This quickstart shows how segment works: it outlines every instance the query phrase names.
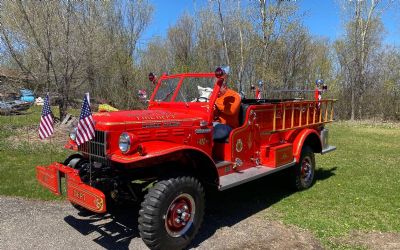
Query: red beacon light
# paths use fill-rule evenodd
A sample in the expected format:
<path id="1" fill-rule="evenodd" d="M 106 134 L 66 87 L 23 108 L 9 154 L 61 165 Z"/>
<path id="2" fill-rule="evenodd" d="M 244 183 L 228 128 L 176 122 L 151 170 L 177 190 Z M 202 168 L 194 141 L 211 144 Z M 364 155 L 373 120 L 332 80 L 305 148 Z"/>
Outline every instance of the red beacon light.
<path id="1" fill-rule="evenodd" d="M 150 82 L 155 83 L 156 79 L 156 75 L 155 77 L 154 73 L 150 72 L 148 76 L 149 81 L 152 81 Z"/>
<path id="2" fill-rule="evenodd" d="M 229 74 L 230 67 L 228 66 L 224 66 L 226 67 L 218 67 L 215 71 L 215 75 L 217 78 L 221 78 L 228 74 Z"/>
<path id="3" fill-rule="evenodd" d="M 218 67 L 215 71 L 215 76 L 218 78 L 222 78 L 224 74 L 224 72 L 221 67 Z"/>

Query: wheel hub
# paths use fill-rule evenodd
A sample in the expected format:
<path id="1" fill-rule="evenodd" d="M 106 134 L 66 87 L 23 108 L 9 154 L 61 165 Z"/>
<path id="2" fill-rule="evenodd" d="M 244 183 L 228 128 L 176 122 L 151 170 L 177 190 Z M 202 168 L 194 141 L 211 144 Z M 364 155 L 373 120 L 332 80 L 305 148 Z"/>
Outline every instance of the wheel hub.
<path id="1" fill-rule="evenodd" d="M 307 184 L 310 180 L 312 175 L 312 166 L 309 159 L 308 158 L 304 158 L 302 162 L 301 169 L 301 177 Z"/>
<path id="2" fill-rule="evenodd" d="M 195 212 L 195 204 L 194 200 L 192 196 L 188 194 L 181 194 L 173 200 L 170 205 L 167 211 L 165 218 L 165 227 L 167 232 L 173 237 L 178 237 L 184 234 L 190 227 L 193 221 L 194 216 Z"/>

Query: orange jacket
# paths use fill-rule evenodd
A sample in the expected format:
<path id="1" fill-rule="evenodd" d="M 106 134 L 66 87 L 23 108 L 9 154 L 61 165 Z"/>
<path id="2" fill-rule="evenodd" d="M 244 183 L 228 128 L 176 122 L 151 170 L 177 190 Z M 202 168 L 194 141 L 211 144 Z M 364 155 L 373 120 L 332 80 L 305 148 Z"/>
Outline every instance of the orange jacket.
<path id="1" fill-rule="evenodd" d="M 216 99 L 215 104 L 219 110 L 215 111 L 215 115 L 219 117 L 215 120 L 223 124 L 227 124 L 233 128 L 235 128 L 239 126 L 239 114 L 241 98 L 239 94 L 231 89 L 227 89 L 226 93 Z"/>

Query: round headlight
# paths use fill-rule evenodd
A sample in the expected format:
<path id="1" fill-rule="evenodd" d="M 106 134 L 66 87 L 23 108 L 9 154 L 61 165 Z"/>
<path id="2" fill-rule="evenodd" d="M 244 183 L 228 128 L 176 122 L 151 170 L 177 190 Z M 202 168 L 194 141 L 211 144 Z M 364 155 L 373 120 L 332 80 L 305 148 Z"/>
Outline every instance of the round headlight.
<path id="1" fill-rule="evenodd" d="M 70 132 L 69 136 L 71 140 L 75 141 L 76 139 L 77 127 L 74 127 Z"/>
<path id="2" fill-rule="evenodd" d="M 125 132 L 121 134 L 119 140 L 119 149 L 120 149 L 122 153 L 126 153 L 130 150 L 131 142 L 131 138 L 128 133 Z"/>

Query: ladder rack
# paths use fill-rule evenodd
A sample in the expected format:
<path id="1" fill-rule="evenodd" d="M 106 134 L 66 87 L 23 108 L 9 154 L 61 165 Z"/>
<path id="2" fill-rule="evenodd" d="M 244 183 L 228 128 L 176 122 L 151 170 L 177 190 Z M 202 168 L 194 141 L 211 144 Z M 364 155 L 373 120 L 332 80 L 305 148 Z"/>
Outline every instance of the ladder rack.
<path id="1" fill-rule="evenodd" d="M 311 101 L 294 101 L 286 102 L 274 103 L 272 107 L 272 128 L 270 132 L 279 132 L 294 129 L 300 128 L 332 122 L 334 117 L 334 103 L 337 101 L 334 99 L 325 99 L 327 100 Z"/>

